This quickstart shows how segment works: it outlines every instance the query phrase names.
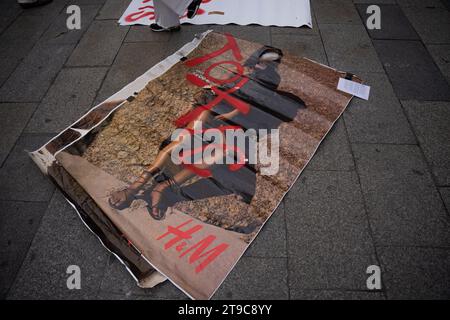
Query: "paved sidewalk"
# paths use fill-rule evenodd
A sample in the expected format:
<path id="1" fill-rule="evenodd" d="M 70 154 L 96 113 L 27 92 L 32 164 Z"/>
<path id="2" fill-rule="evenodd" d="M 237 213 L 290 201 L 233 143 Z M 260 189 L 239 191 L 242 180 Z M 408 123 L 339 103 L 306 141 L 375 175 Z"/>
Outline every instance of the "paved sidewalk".
<path id="1" fill-rule="evenodd" d="M 24 151 L 38 147 L 97 103 L 105 99 L 191 39 L 194 34 L 211 28 L 232 33 L 238 37 L 275 46 L 300 56 L 304 56 L 339 69 L 356 73 L 372 87 L 370 101 L 355 99 L 324 141 L 313 159 L 271 219 L 215 295 L 215 299 L 359 299 L 450 298 L 450 1 L 443 0 L 312 0 L 314 29 L 250 26 L 184 26 L 180 32 L 169 34 L 153 33 L 145 26 L 121 27 L 116 22 L 130 0 L 54 0 L 52 5 L 23 12 L 14 0 L 3 0 L 0 4 L 0 278 L 0 297 L 11 299 L 76 299 L 188 299 L 185 295 L 168 282 L 148 290 L 139 289 L 117 259 L 105 250 L 95 236 L 88 231 L 62 196 L 40 172 Z M 381 4 L 382 30 L 368 32 L 365 27 L 365 7 L 373 3 Z M 67 4 L 80 4 L 82 16 L 82 31 L 68 31 L 65 26 Z M 366 286 L 366 267 L 375 264 L 382 268 L 382 290 L 369 291 Z M 65 269 L 72 264 L 80 265 L 82 273 L 82 290 L 67 290 Z"/>

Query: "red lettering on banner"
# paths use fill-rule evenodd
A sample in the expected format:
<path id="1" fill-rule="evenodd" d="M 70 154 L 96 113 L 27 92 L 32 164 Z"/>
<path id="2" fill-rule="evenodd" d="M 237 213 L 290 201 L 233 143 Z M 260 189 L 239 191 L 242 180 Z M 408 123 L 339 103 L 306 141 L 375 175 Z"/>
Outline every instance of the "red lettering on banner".
<path id="1" fill-rule="evenodd" d="M 185 231 L 180 229 L 191 223 L 194 219 L 190 219 L 176 227 L 168 226 L 167 228 L 167 232 L 156 238 L 158 241 L 170 235 L 174 236 L 172 239 L 165 243 L 164 248 L 165 250 L 169 249 L 175 245 L 175 249 L 177 252 L 181 252 L 179 258 L 182 258 L 192 252 L 188 259 L 189 264 L 193 264 L 194 262 L 201 261 L 195 268 L 195 272 L 198 273 L 204 270 L 207 266 L 224 252 L 229 246 L 227 243 L 222 243 L 212 248 L 209 246 L 216 240 L 216 236 L 212 235 L 208 235 L 208 236 L 189 247 L 187 247 L 188 243 L 185 240 L 191 239 L 193 235 L 204 227 L 200 225 L 196 225 Z"/>
<path id="2" fill-rule="evenodd" d="M 154 11 L 145 11 L 146 8 L 150 8 L 153 9 L 153 7 L 151 6 L 144 6 L 146 7 L 141 7 L 140 6 L 139 11 L 131 13 L 125 17 L 125 21 L 131 23 L 129 22 L 134 22 L 148 16 L 150 20 L 154 20 L 155 18 L 155 16 Z"/>
<path id="3" fill-rule="evenodd" d="M 154 7 L 150 5 L 146 5 L 141 7 L 140 8 L 139 6 L 138 11 L 130 13 L 130 14 L 125 17 L 125 21 L 131 23 L 129 22 L 134 22 L 148 16 L 150 20 L 154 20 L 155 18 Z M 152 0 L 143 0 L 142 3 L 143 4 L 150 2 Z"/>
<path id="4" fill-rule="evenodd" d="M 128 15 L 125 17 L 125 21 L 129 23 L 137 21 L 146 17 L 150 20 L 155 20 L 155 11 L 154 6 L 150 5 L 148 5 L 144 6 L 138 7 L 138 11 L 133 12 Z M 205 14 L 205 10 L 199 8 L 197 15 L 200 15 Z M 152 0 L 142 0 L 141 4 L 144 4 L 149 2 Z M 210 0 L 203 0 L 202 3 L 206 3 L 210 2 Z M 179 18 L 184 18 L 188 16 L 186 14 L 182 16 Z"/>

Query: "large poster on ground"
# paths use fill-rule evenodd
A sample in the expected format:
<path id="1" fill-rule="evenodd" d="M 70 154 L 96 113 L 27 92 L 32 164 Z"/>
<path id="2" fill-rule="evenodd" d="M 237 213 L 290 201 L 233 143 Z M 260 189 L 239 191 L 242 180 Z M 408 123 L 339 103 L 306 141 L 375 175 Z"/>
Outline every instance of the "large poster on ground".
<path id="1" fill-rule="evenodd" d="M 343 77 L 360 82 L 354 75 L 338 71 L 304 58 L 290 55 L 277 48 L 238 39 L 229 34 L 206 32 L 154 67 L 116 94 L 92 109 L 76 122 L 31 155 L 40 168 L 54 181 L 77 210 L 87 225 L 124 264 L 143 287 L 150 287 L 167 278 L 193 299 L 206 299 L 212 296 L 274 211 L 312 157 L 320 143 L 353 97 L 337 89 L 338 80 Z"/>
<path id="2" fill-rule="evenodd" d="M 203 0 L 196 17 L 189 19 L 185 15 L 181 17 L 181 23 L 189 23 L 198 25 L 207 24 L 217 24 L 221 25 L 233 23 L 240 25 L 258 24 L 265 26 L 274 26 L 299 27 L 304 25 L 312 27 L 309 0 L 280 0 L 276 1 L 272 0 Z M 149 25 L 155 22 L 155 16 L 153 0 L 132 0 L 129 6 L 119 20 L 120 25 Z"/>

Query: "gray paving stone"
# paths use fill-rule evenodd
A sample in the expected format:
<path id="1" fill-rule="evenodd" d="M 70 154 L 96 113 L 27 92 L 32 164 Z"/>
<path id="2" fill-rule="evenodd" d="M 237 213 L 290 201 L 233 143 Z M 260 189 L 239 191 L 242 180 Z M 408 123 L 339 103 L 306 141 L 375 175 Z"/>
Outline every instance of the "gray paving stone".
<path id="1" fill-rule="evenodd" d="M 131 2 L 127 0 L 107 0 L 101 9 L 100 12 L 96 18 L 97 20 L 108 19 L 116 19 L 118 20 L 123 14 Z"/>
<path id="2" fill-rule="evenodd" d="M 356 10 L 354 5 L 351 0 L 314 0 L 316 1 L 311 1 L 311 5 L 314 9 L 315 15 L 319 24 L 325 24 L 329 23 L 336 24 L 361 24 L 361 21 Z"/>
<path id="3" fill-rule="evenodd" d="M 156 32 L 152 31 L 149 27 L 143 26 L 131 26 L 129 31 L 124 41 L 125 42 L 155 42 L 155 47 L 159 46 L 158 42 L 167 42 L 172 38 L 172 33 L 164 32 Z"/>
<path id="4" fill-rule="evenodd" d="M 23 11 L 19 5 L 18 5 L 16 0 L 4 0 L 0 2 L 0 16 L 14 16 L 14 17 L 18 15 Z"/>
<path id="5" fill-rule="evenodd" d="M 305 251 L 303 256 L 295 256 L 289 257 L 288 263 L 289 267 L 289 284 L 290 290 L 294 293 L 299 290 L 312 289 L 319 289 L 328 290 L 332 289 L 351 290 L 365 290 L 367 277 L 366 270 L 369 265 L 378 265 L 375 254 L 365 254 L 329 252 L 320 252 Z"/>
<path id="6" fill-rule="evenodd" d="M 425 44 L 450 44 L 450 33 L 446 31 L 450 29 L 450 23 L 446 24 L 428 25 L 429 24 L 423 25 L 419 25 L 419 27 L 417 22 L 416 24 L 413 24 L 416 30 Z"/>
<path id="7" fill-rule="evenodd" d="M 441 0 L 441 1 L 443 4 L 446 9 L 447 7 L 447 10 L 450 10 L 450 1 L 448 0 Z"/>
<path id="8" fill-rule="evenodd" d="M 4 82 L 14 70 L 20 62 L 29 52 L 33 47 L 36 42 L 51 22 L 39 16 L 20 16 L 0 35 L 0 43 L 3 43 L 0 47 L 0 70 L 3 70 L 0 74 L 0 87 Z"/>
<path id="9" fill-rule="evenodd" d="M 5 83 L 0 90 L 0 98 L 2 101 L 15 102 L 37 102 L 41 100 L 47 91 L 56 76 L 73 49 L 74 44 L 37 44 L 27 57 L 22 62 Z"/>
<path id="10" fill-rule="evenodd" d="M 124 43 L 120 50 L 115 62 L 111 69 L 117 66 L 123 67 L 126 66 L 130 67 L 130 70 L 135 70 L 137 76 L 139 76 L 150 68 L 164 59 L 182 47 L 182 45 L 178 47 L 173 47 L 171 43 L 158 43 L 158 44 L 147 42 L 135 42 L 133 43 Z M 140 62 L 140 66 L 136 67 L 130 65 L 136 60 Z M 151 51 L 151 56 L 147 53 Z"/>
<path id="11" fill-rule="evenodd" d="M 1 245 L 0 252 L 0 297 L 4 299 L 21 266 L 34 236 L 40 224 L 41 219 L 47 207 L 47 203 L 43 202 L 26 202 L 0 201 L 0 241 Z"/>
<path id="12" fill-rule="evenodd" d="M 18 4 L 17 6 L 17 2 L 13 0 L 5 0 L 1 2 L 0 3 L 0 33 L 4 30 L 21 14 L 22 10 Z"/>
<path id="13" fill-rule="evenodd" d="M 14 104 L 8 103 L 6 104 L 0 104 L 0 117 L 1 121 L 0 130 L 0 168 L 3 163 L 7 157 L 24 128 L 33 113 L 36 108 L 36 104 Z"/>
<path id="14" fill-rule="evenodd" d="M 398 0 L 375 0 L 377 1 L 371 0 L 353 0 L 353 3 L 358 4 L 364 3 L 375 4 L 396 4 Z"/>
<path id="15" fill-rule="evenodd" d="M 97 96 L 96 103 L 101 102 L 147 71 L 151 67 L 167 57 L 167 46 L 163 45 L 155 45 L 154 43 L 144 42 L 137 43 L 124 43 L 121 48 L 114 63 L 108 73 Z M 152 55 L 148 55 L 150 51 Z"/>
<path id="16" fill-rule="evenodd" d="M 400 6 L 405 8 L 410 7 L 419 7 L 424 8 L 429 7 L 444 8 L 444 5 L 442 0 L 396 0 L 397 4 Z"/>
<path id="17" fill-rule="evenodd" d="M 94 21 L 90 26 L 68 60 L 67 65 L 72 66 L 107 66 L 111 65 L 125 37 L 129 27 L 119 26 L 116 21 L 108 20 L 103 21 Z"/>
<path id="18" fill-rule="evenodd" d="M 101 300 L 155 300 L 176 300 L 174 299 L 181 300 L 190 300 L 186 294 L 184 299 L 184 297 L 171 298 L 157 297 L 155 297 L 147 295 L 139 295 L 128 293 L 130 294 L 122 294 L 107 292 L 102 291 L 97 295 L 96 299 Z M 158 287 L 154 289 L 157 290 Z"/>
<path id="19" fill-rule="evenodd" d="M 385 300 L 383 293 L 378 291 L 354 291 L 346 290 L 348 291 L 340 290 L 306 290 L 290 289 L 290 299 L 307 300 Z"/>
<path id="20" fill-rule="evenodd" d="M 2 73 L 0 73 L 0 87 L 8 78 L 20 62 L 22 58 L 18 56 L 13 56 L 14 48 L 5 46 L 0 48 L 0 67 L 2 71 Z M 8 49 L 3 49 L 3 48 L 7 48 Z"/>
<path id="21" fill-rule="evenodd" d="M 88 28 L 90 24 L 100 9 L 100 5 L 80 5 L 81 14 L 81 29 L 68 30 L 66 23 L 68 16 L 65 10 L 56 17 L 55 20 L 50 27 L 44 34 L 42 37 L 41 42 L 52 43 L 77 43 Z"/>
<path id="22" fill-rule="evenodd" d="M 368 222 L 356 173 L 351 171 L 313 171 L 308 168 L 303 172 L 301 177 L 288 193 L 285 199 L 285 206 L 288 237 L 288 254 L 302 256 L 305 250 L 310 250 L 314 251 L 318 249 L 329 251 L 346 253 L 351 248 L 351 253 L 362 253 L 371 252 L 373 245 L 369 235 Z"/>
<path id="23" fill-rule="evenodd" d="M 403 8 L 404 12 L 420 36 L 424 43 L 429 44 L 434 43 L 439 44 L 443 44 L 445 43 L 450 44 L 450 27 L 450 12 L 445 8 L 431 6 L 426 7 L 411 7 Z"/>
<path id="24" fill-rule="evenodd" d="M 79 5 L 94 4 L 103 4 L 107 1 L 105 0 L 70 0 L 70 3 L 73 4 Z"/>
<path id="25" fill-rule="evenodd" d="M 377 264 L 374 249 L 356 172 L 332 171 L 312 171 L 307 169 L 285 198 L 288 246 L 289 282 L 290 289 L 333 289 L 362 290 L 366 289 L 366 267 L 372 264 Z"/>
<path id="26" fill-rule="evenodd" d="M 35 41 L 39 39 L 39 38 L 45 30 L 51 23 L 51 21 L 45 21 L 41 16 L 27 15 L 20 15 L 14 22 L 1 36 L 2 41 L 5 41 L 13 43 L 16 40 L 28 40 L 33 45 Z"/>
<path id="27" fill-rule="evenodd" d="M 450 131 L 448 127 L 450 120 L 450 102 L 429 102 L 403 101 L 402 103 L 407 113 L 411 123 L 418 138 L 421 147 L 426 157 L 429 164 L 430 164 L 438 185 L 450 185 Z"/>
<path id="28" fill-rule="evenodd" d="M 190 298 L 169 281 L 166 281 L 153 288 L 143 289 L 137 286 L 136 282 L 128 272 L 123 264 L 111 254 L 101 282 L 101 291 L 103 294 L 107 293 L 116 295 L 122 299 L 128 299 L 131 297 L 138 297 L 141 299 L 188 299 Z"/>
<path id="29" fill-rule="evenodd" d="M 192 41 L 196 35 L 204 32 L 208 30 L 213 30 L 217 32 L 224 32 L 224 26 L 218 25 L 182 25 L 181 30 L 171 34 L 170 40 L 168 43 L 169 47 L 167 49 L 167 55 L 172 54 L 188 42 Z M 233 35 L 238 36 L 234 32 Z M 231 31 L 226 31 L 229 32 Z"/>
<path id="30" fill-rule="evenodd" d="M 50 139 L 53 135 L 45 134 L 47 135 L 25 135 L 19 138 L 15 146 L 4 164 L 0 169 L 0 200 L 35 201 L 49 201 L 53 193 L 54 187 L 48 178 L 45 177 L 28 155 L 26 151 L 34 151 Z"/>
<path id="31" fill-rule="evenodd" d="M 59 132 L 80 118 L 91 106 L 106 74 L 107 68 L 102 67 L 98 68 L 63 68 L 34 114 L 25 131 L 25 132 L 32 133 Z"/>
<path id="32" fill-rule="evenodd" d="M 297 35 L 294 37 L 288 34 L 277 34 L 272 36 L 272 45 L 281 49 L 285 50 L 289 53 L 297 56 L 304 57 L 311 59 L 323 64 L 328 65 L 327 60 L 321 39 L 319 36 L 309 36 Z"/>
<path id="33" fill-rule="evenodd" d="M 353 148 L 358 171 L 376 245 L 395 246 L 450 246 L 450 225 L 446 215 L 445 208 L 433 182 L 419 147 L 414 145 L 397 145 L 355 144 Z"/>
<path id="34" fill-rule="evenodd" d="M 351 142 L 386 143 L 415 144 L 416 140 L 412 132 L 406 117 L 395 94 L 388 78 L 385 74 L 379 73 L 358 73 L 365 83 L 371 87 L 370 95 L 368 101 L 357 98 L 353 99 L 344 114 L 345 121 Z"/>
<path id="35" fill-rule="evenodd" d="M 381 64 L 363 25 L 339 24 L 319 24 L 319 26 L 330 66 L 343 71 L 350 71 L 356 73 L 363 71 L 372 72 L 381 72 L 382 68 Z"/>
<path id="36" fill-rule="evenodd" d="M 60 193 L 56 192 L 51 201 L 42 220 L 41 224 L 35 236 L 29 251 L 17 277 L 8 294 L 8 299 L 87 299 L 96 297 L 108 258 L 108 254 L 99 241 L 83 224 L 77 214 Z M 67 277 L 66 270 L 69 265 L 76 265 L 80 267 L 81 273 L 81 290 L 69 290 L 66 285 Z"/>
<path id="37" fill-rule="evenodd" d="M 17 17 L 10 17 L 0 16 L 0 33 L 6 29 L 14 20 Z"/>
<path id="38" fill-rule="evenodd" d="M 421 42 L 415 41 L 404 41 L 374 40 L 374 45 L 381 60 L 391 81 L 396 94 L 399 99 L 436 100 L 450 100 L 450 87 L 428 52 Z"/>
<path id="39" fill-rule="evenodd" d="M 39 6 L 34 8 L 23 10 L 23 15 L 33 15 L 40 16 L 43 18 L 48 19 L 52 19 L 56 16 L 65 8 L 66 4 L 69 0 L 53 0 L 52 2 L 47 4 L 43 6 Z"/>
<path id="40" fill-rule="evenodd" d="M 441 194 L 441 196 L 447 209 L 447 212 L 450 213 L 450 187 L 446 187 L 448 188 L 440 188 L 439 190 Z"/>
<path id="41" fill-rule="evenodd" d="M 244 299 L 253 300 L 276 299 L 288 299 L 287 268 L 285 258 L 260 258 L 242 257 L 214 295 L 212 299 Z"/>
<path id="42" fill-rule="evenodd" d="M 420 248 L 414 247 L 387 247 L 379 249 L 382 266 L 382 276 L 385 284 L 388 299 L 444 299 L 448 300 L 450 297 L 450 250 L 446 249 Z"/>
<path id="43" fill-rule="evenodd" d="M 352 156 L 349 142 L 343 120 L 339 119 L 327 135 L 320 145 L 315 155 L 309 163 L 307 168 L 310 170 L 338 170 L 345 171 L 354 169 L 354 165 L 353 156 Z"/>
<path id="44" fill-rule="evenodd" d="M 224 25 L 223 28 L 223 32 L 231 33 L 234 36 L 238 38 L 258 43 L 266 45 L 271 45 L 270 33 L 270 29 L 269 27 L 249 25 L 244 28 L 238 25 Z"/>
<path id="45" fill-rule="evenodd" d="M 251 257 L 287 257 L 286 246 L 286 232 L 284 208 L 284 202 L 281 202 L 279 206 L 272 215 L 245 253 L 244 256 Z"/>
<path id="46" fill-rule="evenodd" d="M 400 7 L 395 5 L 379 5 L 382 19 L 381 22 L 381 29 L 367 29 L 366 22 L 368 18 L 371 14 L 366 13 L 369 4 L 361 4 L 357 6 L 358 11 L 370 37 L 374 39 L 392 39 L 415 40 L 419 40 L 419 37 Z"/>
<path id="47" fill-rule="evenodd" d="M 450 44 L 446 45 L 427 45 L 427 48 L 431 55 L 433 59 L 439 68 L 442 73 L 446 78 L 448 83 L 450 83 Z"/>

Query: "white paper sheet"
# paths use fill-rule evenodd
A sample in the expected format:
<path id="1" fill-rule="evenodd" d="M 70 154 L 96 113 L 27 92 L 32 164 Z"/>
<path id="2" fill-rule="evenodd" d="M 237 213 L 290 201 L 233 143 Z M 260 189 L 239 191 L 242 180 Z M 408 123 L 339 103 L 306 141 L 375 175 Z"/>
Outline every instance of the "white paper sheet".
<path id="1" fill-rule="evenodd" d="M 362 84 L 342 78 L 340 78 L 338 84 L 337 89 L 363 99 L 368 100 L 369 99 L 370 87 L 366 85 Z"/>
<path id="2" fill-rule="evenodd" d="M 181 18 L 181 23 L 189 23 L 198 25 L 207 24 L 217 24 L 221 25 L 233 23 L 241 25 L 256 24 L 267 26 L 275 26 L 298 27 L 305 25 L 312 28 L 312 23 L 310 11 L 310 4 L 309 0 L 204 0 L 197 15 L 194 19 Z M 154 10 L 152 0 L 132 0 L 129 6 L 119 20 L 120 25 L 149 25 L 154 22 Z"/>

